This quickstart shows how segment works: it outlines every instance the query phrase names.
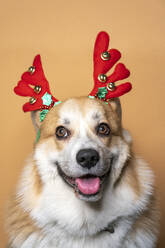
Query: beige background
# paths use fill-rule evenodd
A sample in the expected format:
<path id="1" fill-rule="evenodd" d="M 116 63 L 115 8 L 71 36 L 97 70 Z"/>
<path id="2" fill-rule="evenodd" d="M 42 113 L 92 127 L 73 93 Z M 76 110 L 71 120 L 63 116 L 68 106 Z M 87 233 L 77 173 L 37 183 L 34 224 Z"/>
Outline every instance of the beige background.
<path id="1" fill-rule="evenodd" d="M 67 97 L 81 95 L 87 95 L 92 87 L 92 58 L 93 46 L 96 35 L 100 30 L 105 30 L 111 34 L 111 46 L 120 49 L 124 55 L 122 60 L 132 72 L 130 79 L 133 84 L 133 89 L 131 93 L 122 97 L 124 126 L 130 130 L 134 139 L 134 149 L 149 162 L 155 172 L 161 201 L 162 217 L 162 232 L 160 240 L 161 248 L 165 247 L 165 238 L 163 234 L 165 227 L 165 196 L 164 192 L 165 160 L 165 154 L 164 150 L 165 144 L 165 115 L 164 111 L 165 85 L 164 75 L 165 71 L 165 0 L 82 0 L 68 0 L 63 1 L 55 0 L 39 1 L 39 0 L 1 1 L 0 10 L 0 27 L 1 33 L 0 42 L 1 107 L 1 120 L 0 135 L 1 139 L 0 194 L 0 220 L 2 220 L 4 204 L 20 173 L 24 160 L 32 150 L 32 146 L 35 136 L 29 114 L 25 114 L 20 110 L 25 99 L 14 95 L 12 90 L 23 72 L 30 66 L 34 56 L 39 52 L 42 56 L 43 64 L 53 92 L 60 99 Z M 1 222 L 0 233 L 0 247 L 4 248 L 6 240 Z"/>

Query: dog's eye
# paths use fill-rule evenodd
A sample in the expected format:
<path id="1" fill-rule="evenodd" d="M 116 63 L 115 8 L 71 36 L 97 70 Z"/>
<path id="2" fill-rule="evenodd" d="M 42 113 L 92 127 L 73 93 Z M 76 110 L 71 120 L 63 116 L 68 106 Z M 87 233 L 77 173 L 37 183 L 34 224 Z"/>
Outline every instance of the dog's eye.
<path id="1" fill-rule="evenodd" d="M 59 139 L 63 139 L 67 138 L 70 134 L 69 130 L 62 126 L 58 126 L 56 129 L 56 137 Z"/>
<path id="2" fill-rule="evenodd" d="M 110 128 L 108 124 L 106 123 L 101 123 L 97 126 L 96 130 L 98 135 L 103 136 L 108 136 L 110 133 Z"/>

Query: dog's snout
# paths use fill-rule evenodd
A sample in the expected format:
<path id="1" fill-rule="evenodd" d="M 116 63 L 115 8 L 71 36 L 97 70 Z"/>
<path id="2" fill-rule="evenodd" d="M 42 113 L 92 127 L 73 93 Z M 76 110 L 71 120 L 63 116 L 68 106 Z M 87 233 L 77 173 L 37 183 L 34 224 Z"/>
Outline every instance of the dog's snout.
<path id="1" fill-rule="evenodd" d="M 100 159 L 99 154 L 96 150 L 92 149 L 83 149 L 79 151 L 76 156 L 76 159 L 79 165 L 80 164 L 82 167 L 90 169 L 92 167 L 96 165 L 99 160 Z"/>

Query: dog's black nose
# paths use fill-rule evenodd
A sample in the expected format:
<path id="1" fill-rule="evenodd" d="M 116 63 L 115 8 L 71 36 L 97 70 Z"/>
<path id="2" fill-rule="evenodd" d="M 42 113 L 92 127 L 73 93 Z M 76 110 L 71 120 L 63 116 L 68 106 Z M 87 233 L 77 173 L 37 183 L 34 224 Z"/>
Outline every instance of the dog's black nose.
<path id="1" fill-rule="evenodd" d="M 80 164 L 82 167 L 90 169 L 92 167 L 96 165 L 99 160 L 99 154 L 96 150 L 92 149 L 83 149 L 79 151 L 76 156 L 76 159 L 79 165 Z"/>

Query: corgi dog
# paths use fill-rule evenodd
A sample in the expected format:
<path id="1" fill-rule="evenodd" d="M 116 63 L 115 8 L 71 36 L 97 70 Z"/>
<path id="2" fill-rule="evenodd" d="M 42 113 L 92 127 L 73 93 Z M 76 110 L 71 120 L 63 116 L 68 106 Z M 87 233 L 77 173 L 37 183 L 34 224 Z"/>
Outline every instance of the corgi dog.
<path id="1" fill-rule="evenodd" d="M 29 71 L 23 74 L 21 80 L 15 89 L 15 93 L 24 96 L 31 96 L 30 101 L 23 106 L 24 111 L 31 111 L 31 116 L 37 135 L 37 141 L 34 146 L 34 150 L 28 159 L 19 179 L 15 192 L 10 199 L 7 207 L 6 228 L 9 239 L 8 248 L 128 248 L 152 248 L 156 247 L 159 230 L 159 214 L 155 192 L 153 173 L 145 161 L 135 155 L 132 148 L 132 139 L 128 131 L 123 130 L 121 108 L 119 96 L 129 91 L 131 87 L 129 83 L 117 86 L 110 82 L 128 77 L 129 73 L 123 64 L 118 64 L 115 69 L 115 73 L 108 77 L 104 75 L 120 57 L 118 51 L 113 49 L 106 52 L 108 37 L 105 32 L 100 32 L 96 41 L 94 57 L 96 69 L 94 73 L 95 87 L 90 96 L 73 98 L 60 102 L 52 96 L 43 73 L 39 57 L 37 57 Z M 27 85 L 34 84 L 34 90 Z M 102 74 L 97 75 L 100 69 Z"/>
<path id="2" fill-rule="evenodd" d="M 39 248 L 43 247 L 50 248 L 61 247 L 72 248 L 97 248 L 101 247 L 108 248 L 114 247 L 131 248 L 135 247 L 146 248 L 155 247 L 158 231 L 158 216 L 154 191 L 154 177 L 152 171 L 144 161 L 133 154 L 131 147 L 131 137 L 121 126 L 121 110 L 119 100 L 112 101 L 110 106 L 100 101 L 83 97 L 67 100 L 51 110 L 47 115 L 40 128 L 41 132 L 39 141 L 35 146 L 33 153 L 27 162 L 18 184 L 16 195 L 11 199 L 8 210 L 7 227 L 11 248 Z M 39 128 L 38 113 L 32 115 L 35 128 Z"/>

